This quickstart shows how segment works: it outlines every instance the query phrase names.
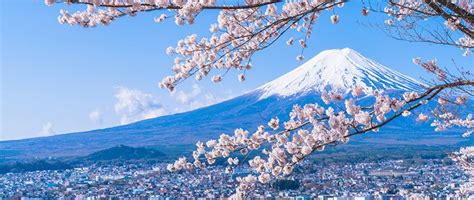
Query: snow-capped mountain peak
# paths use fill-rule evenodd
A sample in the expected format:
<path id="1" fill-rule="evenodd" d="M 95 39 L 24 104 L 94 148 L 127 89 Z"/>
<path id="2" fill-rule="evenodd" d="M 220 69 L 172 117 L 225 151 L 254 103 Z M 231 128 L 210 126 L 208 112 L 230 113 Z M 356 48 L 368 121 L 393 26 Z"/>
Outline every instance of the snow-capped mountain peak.
<path id="1" fill-rule="evenodd" d="M 357 85 L 365 87 L 367 91 L 375 89 L 392 90 L 418 90 L 424 84 L 412 78 L 384 66 L 374 61 L 363 56 L 357 52 L 349 48 L 335 49 L 323 51 L 297 68 L 286 74 L 256 89 L 261 93 L 261 99 L 274 95 L 285 96 L 289 96 L 297 94 L 304 94 L 310 92 L 321 92 L 329 89 L 343 92 L 348 91 Z"/>

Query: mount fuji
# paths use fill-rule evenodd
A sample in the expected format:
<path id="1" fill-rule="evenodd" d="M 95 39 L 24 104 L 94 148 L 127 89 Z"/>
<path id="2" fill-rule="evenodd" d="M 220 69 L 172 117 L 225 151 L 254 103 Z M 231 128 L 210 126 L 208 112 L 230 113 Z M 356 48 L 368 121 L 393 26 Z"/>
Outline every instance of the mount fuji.
<path id="1" fill-rule="evenodd" d="M 218 137 L 222 133 L 232 133 L 235 128 L 243 128 L 254 131 L 258 125 L 267 123 L 270 118 L 276 116 L 283 120 L 288 119 L 288 113 L 294 104 L 317 103 L 324 105 L 320 97 L 321 92 L 328 89 L 347 92 L 356 85 L 364 86 L 367 93 L 375 89 L 398 92 L 413 90 L 422 90 L 426 85 L 410 77 L 395 71 L 361 55 L 352 49 L 346 48 L 323 51 L 296 69 L 280 77 L 238 97 L 217 104 L 187 112 L 154 118 L 122 126 L 76 133 L 72 133 L 46 137 L 0 142 L 0 161 L 52 157 L 59 158 L 78 157 L 119 145 L 125 145 L 137 147 L 153 147 L 168 154 L 180 154 L 191 149 L 198 140 L 205 140 Z M 377 133 L 371 133 L 355 137 L 349 144 L 358 147 L 365 146 L 371 148 L 392 145 L 458 145 L 469 141 L 460 137 L 460 132 L 435 133 L 429 125 L 417 123 L 414 119 L 407 118 L 394 121 Z"/>
<path id="2" fill-rule="evenodd" d="M 286 97 L 324 91 L 328 89 L 342 91 L 347 91 L 357 85 L 364 87 L 367 93 L 374 89 L 410 91 L 408 90 L 419 90 L 426 85 L 412 78 L 390 69 L 367 58 L 352 49 L 345 48 L 343 49 L 327 50 L 322 52 L 294 70 L 258 88 L 255 92 L 262 93 L 260 99 L 266 98 L 275 95 Z"/>

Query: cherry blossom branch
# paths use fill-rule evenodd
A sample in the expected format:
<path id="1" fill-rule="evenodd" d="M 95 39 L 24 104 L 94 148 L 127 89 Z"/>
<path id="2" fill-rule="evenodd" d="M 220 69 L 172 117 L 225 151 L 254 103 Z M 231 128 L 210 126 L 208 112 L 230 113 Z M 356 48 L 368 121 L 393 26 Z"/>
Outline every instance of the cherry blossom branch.
<path id="1" fill-rule="evenodd" d="M 115 8 L 119 8 L 142 7 L 149 7 L 153 8 L 157 10 L 164 10 L 168 9 L 177 10 L 185 8 L 183 5 L 179 5 L 171 3 L 167 1 L 157 1 L 154 4 L 153 1 L 137 2 L 136 1 L 131 3 L 124 2 L 115 4 L 105 3 L 99 1 L 89 0 L 91 1 L 83 0 L 63 0 L 61 1 L 56 1 L 55 3 L 79 4 L 85 5 L 89 5 L 98 7 Z M 273 4 L 278 3 L 283 1 L 281 0 L 268 0 L 261 2 L 256 2 L 251 4 L 243 5 L 216 5 L 214 0 L 214 4 L 209 1 L 209 4 L 204 4 L 207 6 L 202 6 L 202 9 L 209 10 L 224 10 L 222 9 L 231 10 L 244 9 L 257 8 L 265 6 L 269 4 Z"/>
<path id="2" fill-rule="evenodd" d="M 296 164 L 315 152 L 324 150 L 325 146 L 342 142 L 347 143 L 350 137 L 369 132 L 378 130 L 400 116 L 407 117 L 416 109 L 426 104 L 440 94 L 443 90 L 474 85 L 474 80 L 459 80 L 459 81 L 437 85 L 426 89 L 426 91 L 420 94 L 410 92 L 403 95 L 404 100 L 393 99 L 377 91 L 372 94 L 376 101 L 373 105 L 366 107 L 357 106 L 352 98 L 344 102 L 346 109 L 336 113 L 332 107 L 325 109 L 316 104 L 308 104 L 303 107 L 295 106 L 290 114 L 290 120 L 285 123 L 285 130 L 272 134 L 265 132 L 263 126 L 259 126 L 257 131 L 253 135 L 248 135 L 248 131 L 241 129 L 236 129 L 235 136 L 221 135 L 219 141 L 211 140 L 205 143 L 197 142 L 198 149 L 193 152 L 194 163 L 189 163 L 184 156 L 173 164 L 168 165 L 168 170 L 175 171 L 182 169 L 189 169 L 194 167 L 205 168 L 206 164 L 199 159 L 204 154 L 208 164 L 213 164 L 219 158 L 227 158 L 230 166 L 239 164 L 239 158 L 231 156 L 234 151 L 248 156 L 248 151 L 259 149 L 266 146 L 272 146 L 270 151 L 263 149 L 262 153 L 268 156 L 267 160 L 257 156 L 248 162 L 258 175 L 258 181 L 262 183 L 268 182 L 272 176 L 276 177 L 290 174 Z M 237 179 L 241 183 L 237 189 L 237 194 L 242 195 L 256 184 L 257 177 L 251 175 Z M 321 96 L 325 103 L 337 102 L 342 99 L 342 95 L 332 92 Z M 468 118 L 464 121 L 451 119 L 451 123 L 470 128 L 474 127 L 472 118 Z M 279 126 L 279 118 L 273 118 L 267 125 L 276 131 Z M 423 121 L 428 120 L 428 116 L 421 113 L 416 120 Z M 354 88 L 352 96 L 359 96 L 362 88 Z M 392 111 L 396 112 L 387 118 L 384 116 Z M 313 129 L 304 129 L 304 126 L 313 125 Z M 231 172 L 233 168 L 227 168 L 225 172 Z M 293 139 L 289 140 L 293 131 Z M 374 124 L 375 119 L 380 122 Z"/>
<path id="3" fill-rule="evenodd" d="M 474 15 L 463 8 L 453 3 L 451 2 L 453 1 L 443 0 L 437 0 L 438 3 L 445 6 L 456 14 L 457 15 L 450 15 L 456 17 L 460 17 L 467 21 L 470 25 L 474 26 Z"/>
<path id="4" fill-rule="evenodd" d="M 446 21 L 453 20 L 453 18 L 444 11 L 441 7 L 437 5 L 437 1 L 429 0 L 424 0 L 427 5 L 434 10 L 437 14 L 442 16 Z M 460 23 L 454 23 L 454 26 L 462 32 L 467 35 L 472 39 L 474 38 L 474 31 L 468 28 L 462 24 Z M 468 13 L 467 16 L 466 20 L 470 21 L 472 20 L 468 20 L 472 17 L 472 14 Z"/>
<path id="5" fill-rule="evenodd" d="M 357 135 L 372 131 L 377 130 L 390 122 L 403 115 L 403 113 L 410 112 L 421 106 L 425 104 L 431 100 L 444 90 L 449 88 L 467 86 L 467 85 L 474 86 L 474 80 L 470 81 L 462 81 L 440 85 L 435 86 L 430 88 L 423 93 L 417 97 L 411 100 L 406 102 L 407 104 L 423 99 L 425 100 L 419 102 L 400 112 L 397 113 L 386 120 L 374 126 L 369 126 L 371 127 L 361 130 L 357 130 L 354 132 L 343 137 L 348 138 Z M 339 140 L 334 140 L 311 148 L 314 150 L 310 153 L 313 153 L 315 149 L 319 149 L 320 148 L 331 144 L 335 144 L 339 142 Z M 293 165 L 301 161 L 304 157 L 292 164 Z M 428 97 L 425 99 L 423 98 Z"/>
<path id="6" fill-rule="evenodd" d="M 191 36 L 179 41 L 177 47 L 169 47 L 166 52 L 170 55 L 177 55 L 175 65 L 173 66 L 174 76 L 165 77 L 160 84 L 161 88 L 166 88 L 170 90 L 174 90 L 175 86 L 191 76 L 195 76 L 196 80 L 200 80 L 205 76 L 207 76 L 212 69 L 227 69 L 248 70 L 252 68 L 248 61 L 255 53 L 269 47 L 283 35 L 289 28 L 294 28 L 301 31 L 304 27 L 308 34 L 313 24 L 314 16 L 318 12 L 343 5 L 345 1 L 324 1 L 320 3 L 288 3 L 280 13 L 276 12 L 277 7 L 272 4 L 267 7 L 264 15 L 258 10 L 236 12 L 229 12 L 225 11 L 221 12 L 218 18 L 220 20 L 218 24 L 211 25 L 211 32 L 217 33 L 218 28 L 223 32 L 220 36 L 214 35 L 210 38 L 204 38 L 197 40 L 196 36 Z M 221 81 L 223 76 L 219 74 L 212 77 L 213 82 L 217 82 Z M 304 49 L 306 46 L 305 41 L 300 39 L 300 44 Z M 245 80 L 244 74 L 239 74 L 239 80 Z M 304 24 L 298 26 L 298 24 L 302 19 Z M 297 8 L 300 10 L 292 10 Z"/>
<path id="7" fill-rule="evenodd" d="M 393 38 L 400 40 L 404 40 L 412 42 L 425 42 L 437 44 L 454 46 L 465 50 L 464 55 L 470 55 L 472 47 L 474 49 L 474 14 L 473 12 L 474 4 L 464 1 L 434 0 L 413 1 L 393 0 L 389 0 L 386 7 L 382 10 L 371 7 L 370 10 L 387 14 L 390 18 L 385 21 L 386 26 L 381 28 L 385 33 Z M 440 22 L 444 22 L 444 25 L 438 26 Z M 453 39 L 454 35 L 460 39 Z"/>
<path id="8" fill-rule="evenodd" d="M 117 18 L 128 15 L 133 16 L 140 12 L 146 12 L 164 10 L 174 13 L 174 17 L 176 25 L 193 24 L 197 15 L 206 10 L 220 10 L 216 24 L 212 24 L 210 28 L 212 36 L 199 39 L 194 34 L 179 41 L 176 47 L 168 47 L 167 53 L 176 57 L 172 70 L 175 75 L 166 77 L 161 81 L 160 86 L 171 91 L 181 82 L 192 76 L 197 80 L 201 80 L 213 70 L 222 70 L 226 72 L 231 69 L 246 71 L 252 68 L 250 59 L 254 54 L 271 46 L 283 36 L 288 30 L 293 29 L 304 34 L 304 38 L 298 41 L 302 53 L 296 57 L 298 61 L 304 59 L 302 54 L 307 46 L 306 41 L 311 35 L 313 27 L 321 12 L 328 10 L 333 10 L 337 7 L 343 7 L 347 0 L 334 0 L 292 1 L 284 2 L 280 0 L 247 0 L 241 5 L 238 0 L 225 3 L 214 0 L 205 0 L 201 1 L 191 0 L 68 0 L 64 1 L 44 0 L 48 6 L 58 2 L 73 4 L 86 5 L 88 9 L 70 14 L 69 12 L 62 10 L 59 19 L 60 23 L 93 27 L 100 24 L 107 25 Z M 454 3 L 445 0 L 439 1 L 426 0 L 416 1 L 389 0 L 383 12 L 389 15 L 390 19 L 385 20 L 387 25 L 395 27 L 395 22 L 392 17 L 399 21 L 412 25 L 423 22 L 412 21 L 408 19 L 425 19 L 429 17 L 440 17 L 444 19 L 446 25 L 454 33 L 459 32 L 465 35 L 455 42 L 448 31 L 445 35 L 430 31 L 431 26 L 427 26 L 427 33 L 429 37 L 425 39 L 424 35 L 413 29 L 403 26 L 396 30 L 400 32 L 406 32 L 403 37 L 397 38 L 412 41 L 423 40 L 427 42 L 456 46 L 465 49 L 465 54 L 469 55 L 474 44 L 472 25 L 472 5 L 460 2 Z M 157 23 L 171 18 L 164 13 L 154 19 Z M 217 74 L 210 79 L 214 82 L 222 81 L 223 75 Z M 339 16 L 335 14 L 330 17 L 332 23 L 337 24 L 339 20 Z M 239 81 L 245 80 L 245 74 L 241 72 L 238 76 Z M 368 9 L 362 8 L 362 14 L 368 17 Z M 295 41 L 291 38 L 286 42 L 291 46 Z M 409 34 L 409 30 L 413 31 L 414 37 Z"/>

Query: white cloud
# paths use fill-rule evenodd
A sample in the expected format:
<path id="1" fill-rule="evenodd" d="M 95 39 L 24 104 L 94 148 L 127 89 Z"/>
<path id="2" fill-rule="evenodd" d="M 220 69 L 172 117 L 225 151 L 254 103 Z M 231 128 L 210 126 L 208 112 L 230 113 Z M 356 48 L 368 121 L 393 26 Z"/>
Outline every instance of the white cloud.
<path id="1" fill-rule="evenodd" d="M 165 108 L 162 103 L 162 101 L 152 94 L 146 93 L 139 90 L 126 88 L 127 87 L 118 87 L 115 96 L 117 100 L 114 106 L 115 113 L 120 116 L 120 124 L 127 124 L 146 119 L 148 119 L 179 112 L 183 112 L 211 105 L 231 98 L 233 95 L 232 91 L 227 91 L 223 94 L 219 96 L 206 91 L 197 84 L 193 84 L 191 89 L 189 91 L 183 90 L 177 90 L 171 94 L 170 99 L 166 100 L 174 100 L 175 104 L 172 103 Z M 89 118 L 93 121 L 102 121 L 102 113 L 96 110 L 89 113 Z"/>
<path id="2" fill-rule="evenodd" d="M 123 87 L 118 87 L 117 92 L 115 95 L 117 101 L 114 107 L 115 108 L 115 112 L 121 116 L 120 123 L 122 124 L 126 124 L 138 121 L 140 120 L 152 118 L 164 115 L 168 113 L 163 107 L 157 98 L 152 95 L 138 90 L 130 89 Z"/>
<path id="3" fill-rule="evenodd" d="M 176 113 L 177 112 L 182 112 L 199 108 L 211 105 L 231 98 L 233 96 L 231 92 L 224 97 L 218 97 L 211 93 L 206 91 L 201 88 L 197 84 L 193 84 L 192 89 L 191 91 L 187 92 L 181 90 L 173 92 L 172 96 L 180 103 L 184 105 L 180 108 L 175 108 Z"/>
<path id="4" fill-rule="evenodd" d="M 38 134 L 41 136 L 49 136 L 54 135 L 55 132 L 53 128 L 53 124 L 51 122 L 47 122 L 47 123 L 43 125 L 42 129 L 40 130 Z"/>
<path id="5" fill-rule="evenodd" d="M 193 84 L 191 92 L 185 92 L 182 90 L 177 91 L 172 93 L 172 96 L 181 103 L 184 104 L 188 104 L 192 101 L 195 101 L 195 98 L 202 93 L 202 91 L 200 87 L 197 84 Z"/>
<path id="6" fill-rule="evenodd" d="M 91 112 L 90 112 L 88 116 L 90 120 L 94 123 L 98 124 L 102 124 L 103 122 L 103 116 L 102 112 L 99 111 L 99 110 L 95 110 Z"/>

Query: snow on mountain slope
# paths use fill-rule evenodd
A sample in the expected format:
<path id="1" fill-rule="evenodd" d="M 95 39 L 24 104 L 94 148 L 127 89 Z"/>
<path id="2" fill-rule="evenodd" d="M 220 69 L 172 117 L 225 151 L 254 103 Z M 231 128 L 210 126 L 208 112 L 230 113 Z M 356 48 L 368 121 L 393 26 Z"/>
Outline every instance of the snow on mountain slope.
<path id="1" fill-rule="evenodd" d="M 285 96 L 289 96 L 297 94 L 305 94 L 311 92 L 320 92 L 329 89 L 345 92 L 357 85 L 365 87 L 368 92 L 374 89 L 393 90 L 419 90 L 424 84 L 412 78 L 384 66 L 374 61 L 363 56 L 357 52 L 349 48 L 337 49 L 323 51 L 299 67 L 288 73 L 256 89 L 256 91 L 261 92 L 260 100 L 273 95 Z"/>

